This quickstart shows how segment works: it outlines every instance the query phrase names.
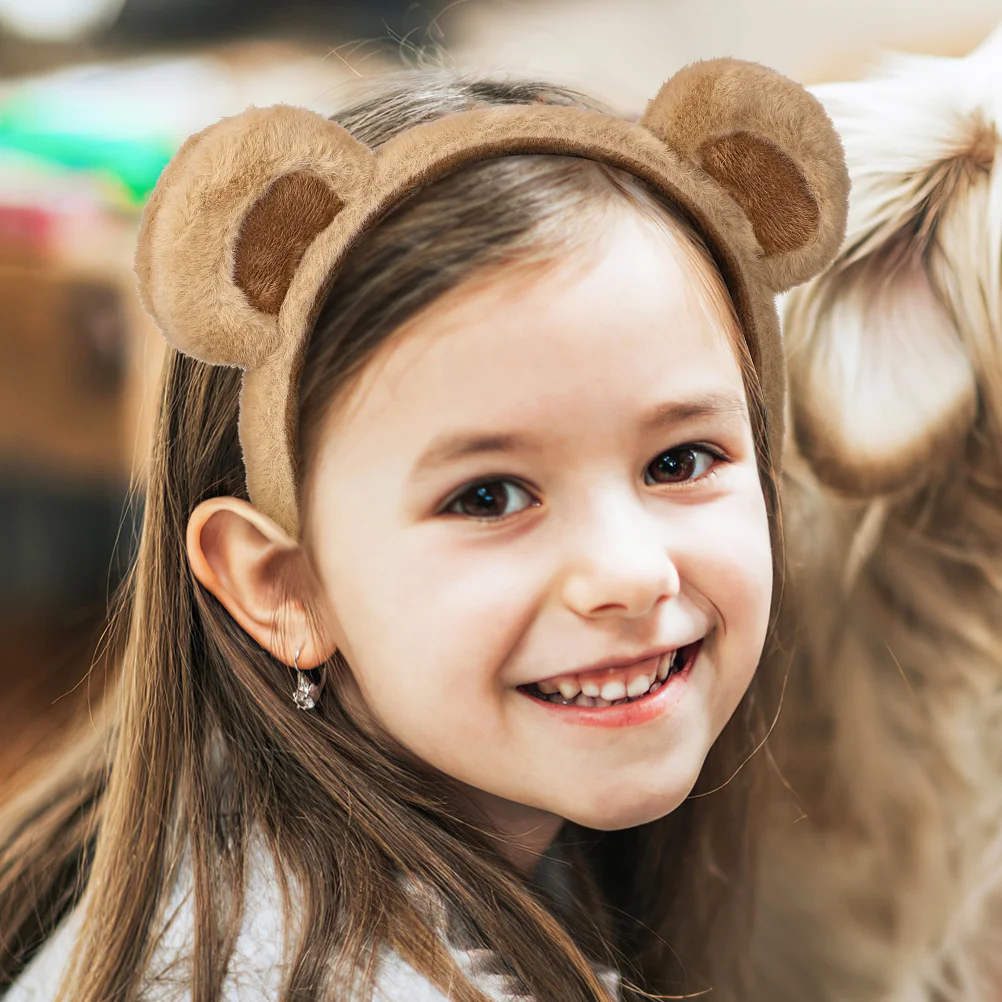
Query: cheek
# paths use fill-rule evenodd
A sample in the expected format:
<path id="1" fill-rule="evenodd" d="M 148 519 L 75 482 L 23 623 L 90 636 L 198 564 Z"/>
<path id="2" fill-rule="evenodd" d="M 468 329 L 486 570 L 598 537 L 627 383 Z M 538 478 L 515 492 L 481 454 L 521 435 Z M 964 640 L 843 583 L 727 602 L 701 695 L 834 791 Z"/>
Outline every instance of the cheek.
<path id="1" fill-rule="evenodd" d="M 725 633 L 741 634 L 746 638 L 761 635 L 763 642 L 770 614 L 773 580 L 773 557 L 768 521 L 764 507 L 751 504 L 745 508 L 733 511 L 708 538 L 706 548 L 698 567 L 693 570 L 692 580 L 714 605 L 721 618 Z"/>
<path id="2" fill-rule="evenodd" d="M 695 594 L 697 600 L 712 606 L 718 626 L 713 651 L 713 660 L 717 675 L 713 700 L 715 732 L 719 733 L 750 683 L 759 662 L 769 627 L 773 588 L 773 553 L 767 513 L 761 491 L 756 489 L 730 499 L 700 535 L 702 546 L 688 552 L 685 566 L 679 568 L 682 578 Z"/>
<path id="3" fill-rule="evenodd" d="M 367 535 L 356 531 L 351 538 L 328 542 L 322 572 L 332 608 L 336 609 L 340 645 L 371 708 L 394 732 L 411 729 L 422 708 L 442 718 L 472 699 L 497 698 L 501 691 L 500 674 L 506 660 L 536 613 L 536 600 L 545 579 L 534 553 L 516 542 L 507 547 L 444 543 L 435 526 L 413 531 Z M 396 735 L 406 743 L 406 733 Z"/>
<path id="4" fill-rule="evenodd" d="M 767 621 L 772 598 L 773 570 L 772 542 L 765 500 L 756 471 L 749 464 L 738 470 L 734 470 L 727 494 L 718 501 L 698 511 L 696 516 L 702 524 L 690 526 L 694 547 L 685 551 L 686 565 L 680 568 L 681 575 L 695 583 L 717 608 L 727 629 L 744 629 Z"/>

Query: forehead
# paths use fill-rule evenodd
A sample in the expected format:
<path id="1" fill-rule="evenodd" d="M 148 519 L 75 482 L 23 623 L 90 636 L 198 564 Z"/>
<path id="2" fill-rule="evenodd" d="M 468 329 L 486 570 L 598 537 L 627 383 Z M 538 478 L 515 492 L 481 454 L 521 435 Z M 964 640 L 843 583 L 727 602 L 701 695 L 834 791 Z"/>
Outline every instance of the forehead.
<path id="1" fill-rule="evenodd" d="M 499 269 L 470 280 L 426 308 L 387 343 L 363 373 L 333 419 L 342 427 L 375 420 L 406 422 L 435 415 L 443 419 L 520 415 L 525 422 L 553 420 L 552 408 L 561 406 L 568 415 L 603 406 L 621 411 L 631 400 L 639 406 L 668 399 L 744 388 L 729 320 L 707 291 L 714 276 L 699 272 L 710 267 L 682 248 L 675 235 L 631 212 L 622 214 L 558 260 L 544 265 Z"/>

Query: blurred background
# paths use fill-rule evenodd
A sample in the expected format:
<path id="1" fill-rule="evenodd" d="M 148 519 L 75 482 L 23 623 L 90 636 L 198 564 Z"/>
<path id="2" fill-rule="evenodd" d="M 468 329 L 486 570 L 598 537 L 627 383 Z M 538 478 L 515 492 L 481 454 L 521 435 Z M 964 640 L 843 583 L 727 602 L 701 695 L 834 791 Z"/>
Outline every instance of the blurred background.
<path id="1" fill-rule="evenodd" d="M 251 104 L 296 103 L 329 113 L 349 94 L 353 83 L 391 68 L 425 62 L 465 68 L 539 74 L 587 90 L 626 113 L 637 113 L 666 77 L 692 59 L 726 54 L 761 61 L 807 83 L 858 77 L 888 49 L 961 56 L 977 45 L 1002 18 L 1001 0 L 421 0 L 0 0 L 0 783 L 40 750 L 82 702 L 96 698 L 102 684 L 100 638 L 108 601 L 134 546 L 142 509 L 142 481 L 163 342 L 137 304 L 131 268 L 134 241 L 143 204 L 165 163 L 188 133 Z"/>

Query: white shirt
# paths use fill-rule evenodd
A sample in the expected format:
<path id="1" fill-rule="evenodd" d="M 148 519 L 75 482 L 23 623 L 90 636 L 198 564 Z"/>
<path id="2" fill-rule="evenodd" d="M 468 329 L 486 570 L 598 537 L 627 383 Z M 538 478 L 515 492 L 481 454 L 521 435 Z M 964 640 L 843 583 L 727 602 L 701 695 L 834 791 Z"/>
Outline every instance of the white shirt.
<path id="1" fill-rule="evenodd" d="M 248 853 L 246 898 L 243 919 L 221 992 L 221 1002 L 272 1002 L 279 997 L 285 969 L 283 961 L 284 921 L 281 895 L 272 857 L 259 849 Z M 185 1002 L 190 999 L 187 968 L 194 927 L 190 881 L 179 881 L 166 912 L 172 917 L 154 955 L 141 997 L 146 1002 Z M 4 1002 L 54 1002 L 82 921 L 82 909 L 75 910 L 44 945 L 5 996 Z M 393 951 L 382 948 L 377 968 L 373 1002 L 449 1002 L 446 996 Z M 525 997 L 514 992 L 504 975 L 489 972 L 489 951 L 452 949 L 453 956 L 470 981 L 493 1002 L 514 1002 Z M 618 977 L 614 971 L 598 971 L 613 1001 L 619 1000 Z"/>

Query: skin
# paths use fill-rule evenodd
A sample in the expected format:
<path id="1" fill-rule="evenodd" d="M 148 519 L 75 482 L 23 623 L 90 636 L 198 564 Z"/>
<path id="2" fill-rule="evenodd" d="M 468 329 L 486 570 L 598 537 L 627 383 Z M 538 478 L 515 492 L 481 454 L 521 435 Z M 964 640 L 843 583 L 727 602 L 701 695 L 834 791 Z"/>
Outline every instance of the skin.
<path id="1" fill-rule="evenodd" d="M 192 570 L 255 639 L 291 665 L 273 626 L 280 611 L 304 639 L 299 667 L 318 665 L 336 644 L 351 665 L 354 687 L 343 697 L 413 755 L 449 776 L 507 837 L 510 856 L 524 866 L 550 843 L 565 818 L 604 831 L 645 823 L 673 811 L 691 791 L 710 747 L 746 691 L 757 665 L 768 626 L 772 581 L 769 529 L 741 376 L 725 321 L 706 300 L 691 260 L 663 230 L 624 210 L 597 230 L 595 240 L 557 265 L 533 272 L 511 268 L 466 284 L 430 306 L 386 345 L 333 414 L 307 483 L 304 542 L 300 547 L 267 518 L 237 498 L 215 498 L 199 506 L 189 524 L 188 547 Z M 526 694 L 524 686 L 612 658 L 631 660 L 653 649 L 690 644 L 704 638 L 692 671 L 672 681 L 674 695 L 653 718 L 630 726 L 594 726 Z M 311 567 L 311 601 L 321 610 L 329 641 L 311 638 L 299 604 L 277 610 L 269 585 L 282 562 L 291 560 Z M 691 474 L 671 482 L 651 481 L 654 460 L 690 459 Z M 491 481 L 497 518 L 482 519 L 469 486 Z M 449 444 L 492 438 L 449 456 Z"/>

